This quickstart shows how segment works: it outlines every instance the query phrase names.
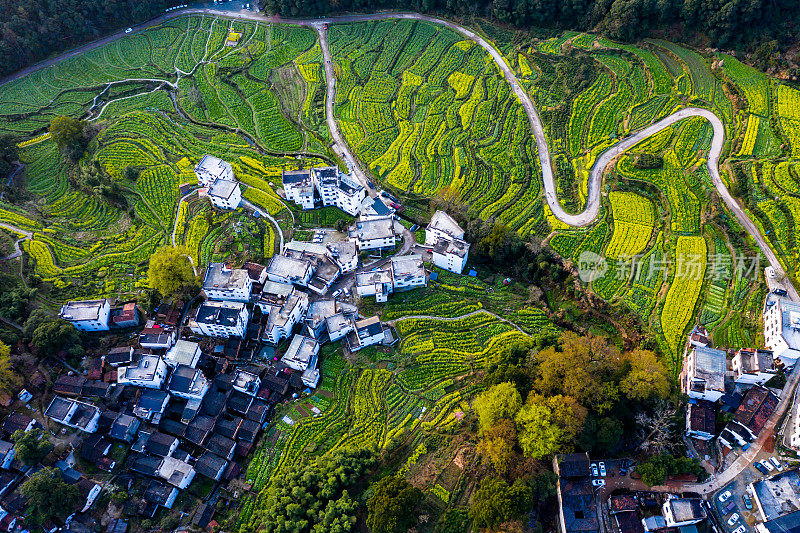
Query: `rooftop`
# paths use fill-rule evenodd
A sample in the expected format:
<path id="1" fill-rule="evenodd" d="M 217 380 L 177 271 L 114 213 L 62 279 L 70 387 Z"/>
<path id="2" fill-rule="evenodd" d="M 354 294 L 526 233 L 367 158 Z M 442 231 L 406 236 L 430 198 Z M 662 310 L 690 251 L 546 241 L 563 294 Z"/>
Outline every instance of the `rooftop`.
<path id="1" fill-rule="evenodd" d="M 211 263 L 206 270 L 203 286 L 203 290 L 235 290 L 245 288 L 250 277 L 249 272 L 244 269 L 232 269 L 228 268 L 222 263 Z"/>
<path id="2" fill-rule="evenodd" d="M 702 501 L 698 498 L 675 498 L 667 500 L 666 504 L 670 506 L 675 523 L 705 518 L 706 514 L 702 506 Z"/>
<path id="3" fill-rule="evenodd" d="M 303 170 L 283 171 L 282 178 L 283 185 L 289 184 L 298 186 L 305 185 L 307 186 L 311 184 L 311 174 L 309 170 L 305 169 Z"/>
<path id="4" fill-rule="evenodd" d="M 587 453 L 575 453 L 573 454 L 560 454 L 556 456 L 556 461 L 558 465 L 559 476 L 564 477 L 589 477 L 590 473 L 590 462 Z"/>
<path id="5" fill-rule="evenodd" d="M 429 224 L 428 224 L 427 229 L 432 230 L 437 230 L 445 233 L 455 238 L 463 239 L 464 231 L 452 217 L 443 211 L 439 210 L 434 213 Z"/>
<path id="6" fill-rule="evenodd" d="M 170 392 L 196 395 L 200 394 L 206 389 L 208 382 L 201 370 L 185 365 L 178 365 L 173 372 L 171 376 L 167 387 Z"/>
<path id="7" fill-rule="evenodd" d="M 208 195 L 216 197 L 226 199 L 230 198 L 234 192 L 239 187 L 237 182 L 221 178 L 217 178 L 208 190 Z"/>
<path id="8" fill-rule="evenodd" d="M 748 390 L 743 400 L 737 409 L 734 415 L 734 420 L 744 426 L 756 436 L 760 433 L 767 421 L 778 404 L 778 398 L 770 391 L 766 387 L 754 386 Z"/>
<path id="9" fill-rule="evenodd" d="M 284 255 L 274 255 L 271 259 L 267 270 L 269 274 L 272 274 L 281 278 L 291 280 L 302 280 L 309 276 L 309 272 L 313 267 L 310 261 L 298 259 Z"/>
<path id="10" fill-rule="evenodd" d="M 355 326 L 358 337 L 362 339 L 384 333 L 380 319 L 376 316 L 373 317 L 368 318 L 358 321 L 356 321 Z"/>
<path id="11" fill-rule="evenodd" d="M 392 273 L 392 269 L 388 266 L 381 269 L 367 272 L 361 272 L 356 274 L 356 286 L 368 286 L 380 284 L 385 284 L 392 285 L 393 281 Z"/>
<path id="12" fill-rule="evenodd" d="M 62 305 L 59 314 L 60 318 L 72 321 L 80 321 L 95 320 L 99 319 L 100 309 L 106 304 L 106 300 L 100 299 L 101 300 L 72 301 Z"/>
<path id="13" fill-rule="evenodd" d="M 752 483 L 753 491 L 760 504 L 760 509 L 764 511 L 762 518 L 766 521 L 790 514 L 800 510 L 800 476 L 797 469 L 792 469 Z"/>
<path id="14" fill-rule="evenodd" d="M 242 269 L 246 270 L 252 282 L 258 282 L 262 273 L 266 268 L 265 266 L 257 263 L 251 262 L 246 262 L 242 265 Z"/>
<path id="15" fill-rule="evenodd" d="M 391 258 L 391 263 L 394 279 L 399 280 L 410 278 L 416 278 L 425 276 L 424 264 L 421 255 L 417 254 L 411 254 L 413 255 L 408 255 Z"/>
<path id="16" fill-rule="evenodd" d="M 690 403 L 688 407 L 689 429 L 693 431 L 702 432 L 714 435 L 716 427 L 716 413 L 715 404 L 707 400 L 700 399 L 695 401 L 695 403 Z"/>
<path id="17" fill-rule="evenodd" d="M 177 365 L 193 365 L 197 351 L 199 347 L 198 343 L 182 339 L 179 339 L 171 349 L 165 354 L 165 361 Z"/>
<path id="18" fill-rule="evenodd" d="M 145 355 L 137 362 L 126 367 L 120 367 L 118 370 L 119 375 L 118 379 L 125 379 L 129 381 L 151 381 L 155 379 L 156 373 L 161 360 L 160 356 L 154 355 Z"/>
<path id="19" fill-rule="evenodd" d="M 319 345 L 315 339 L 299 334 L 293 337 L 289 347 L 281 360 L 288 366 L 297 370 L 304 370 L 310 366 L 316 366 L 315 364 L 311 364 L 313 359 L 319 350 Z"/>
<path id="20" fill-rule="evenodd" d="M 259 376 L 250 372 L 241 369 L 237 370 L 233 384 L 234 387 L 255 394 L 260 384 L 260 380 Z"/>
<path id="21" fill-rule="evenodd" d="M 226 302 L 207 301 L 199 307 L 194 320 L 198 323 L 212 324 L 230 327 L 236 325 L 240 313 L 245 308 L 245 304 L 241 302 Z"/>
<path id="22" fill-rule="evenodd" d="M 348 328 L 348 327 L 352 327 L 352 321 L 344 316 L 342 312 L 330 316 L 326 319 L 326 323 L 329 334 L 336 333 Z"/>
<path id="23" fill-rule="evenodd" d="M 741 360 L 741 369 L 743 373 L 749 373 L 768 372 L 776 370 L 773 352 L 769 350 L 753 349 L 743 349 L 738 350 L 736 356 Z"/>
<path id="24" fill-rule="evenodd" d="M 726 353 L 722 350 L 706 347 L 699 346 L 694 348 L 695 358 L 695 367 L 693 375 L 689 377 L 696 380 L 703 380 L 705 383 L 705 390 L 712 390 L 725 392 L 724 381 L 727 364 Z"/>
<path id="25" fill-rule="evenodd" d="M 215 176 L 223 176 L 227 172 L 232 172 L 232 168 L 231 164 L 215 156 L 208 154 L 206 154 L 195 167 L 195 172 L 206 172 Z"/>
<path id="26" fill-rule="evenodd" d="M 364 241 L 389 238 L 395 236 L 394 229 L 394 219 L 391 217 L 382 217 L 366 220 L 361 220 L 356 222 L 349 230 L 349 236 Z"/>
<path id="27" fill-rule="evenodd" d="M 439 237 L 433 247 L 434 253 L 445 255 L 455 255 L 462 258 L 468 254 L 470 246 L 466 241 L 454 238 L 448 239 Z"/>

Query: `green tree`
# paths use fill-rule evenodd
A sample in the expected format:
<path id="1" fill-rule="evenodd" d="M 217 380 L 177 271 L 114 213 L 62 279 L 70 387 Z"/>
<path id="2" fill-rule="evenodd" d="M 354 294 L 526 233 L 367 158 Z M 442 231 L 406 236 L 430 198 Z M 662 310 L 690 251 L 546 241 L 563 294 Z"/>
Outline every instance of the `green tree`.
<path id="1" fill-rule="evenodd" d="M 572 398 L 559 395 L 548 397 L 532 394 L 524 406 L 520 409 L 515 418 L 518 430 L 518 440 L 521 447 L 526 456 L 536 459 L 542 459 L 560 451 L 568 451 L 572 449 L 576 437 L 583 427 L 587 411 Z"/>
<path id="2" fill-rule="evenodd" d="M 374 533 L 397 533 L 404 532 L 415 523 L 415 509 L 422 498 L 422 491 L 412 486 L 403 476 L 391 476 L 381 479 L 374 487 L 374 493 L 367 503 L 368 513 L 367 524 Z"/>
<path id="3" fill-rule="evenodd" d="M 0 342 L 0 389 L 10 393 L 15 393 L 19 388 L 21 384 L 21 378 L 17 372 L 13 369 L 10 353 L 10 347 L 1 341 Z"/>
<path id="4" fill-rule="evenodd" d="M 75 511 L 80 499 L 80 495 L 76 486 L 67 484 L 63 481 L 59 469 L 47 467 L 34 474 L 20 486 L 20 491 L 28 500 L 27 518 L 40 525 L 50 517 L 54 517 L 62 521 L 70 514 Z"/>
<path id="5" fill-rule="evenodd" d="M 638 349 L 626 355 L 626 359 L 630 364 L 630 370 L 620 383 L 620 389 L 629 399 L 641 401 L 653 398 L 667 398 L 670 393 L 670 379 L 667 369 L 658 359 L 654 352 L 646 350 Z"/>
<path id="6" fill-rule="evenodd" d="M 52 119 L 49 127 L 49 131 L 54 141 L 61 147 L 73 145 L 81 139 L 85 130 L 86 122 L 65 116 L 57 116 Z"/>
<path id="7" fill-rule="evenodd" d="M 518 478 L 511 486 L 505 480 L 497 478 L 484 478 L 474 496 L 473 501 L 469 514 L 475 526 L 492 528 L 502 523 L 516 518 L 527 512 L 533 504 L 533 491 L 523 480 Z"/>
<path id="8" fill-rule="evenodd" d="M 514 454 L 514 448 L 517 443 L 517 432 L 513 421 L 508 419 L 501 419 L 491 428 L 485 432 L 478 444 L 477 449 L 480 454 L 491 463 L 497 472 L 501 474 L 506 474 L 511 460 Z"/>
<path id="9" fill-rule="evenodd" d="M 148 281 L 149 285 L 164 296 L 175 295 L 190 286 L 197 286 L 197 280 L 189 260 L 189 250 L 183 246 L 176 247 L 163 247 L 151 255 L 148 270 Z"/>
<path id="10" fill-rule="evenodd" d="M 80 337 L 76 329 L 69 323 L 63 320 L 59 319 L 41 323 L 34 331 L 32 337 L 31 344 L 38 349 L 40 357 L 53 356 L 62 351 L 66 352 L 70 356 L 77 356 L 83 353 Z"/>
<path id="11" fill-rule="evenodd" d="M 42 428 L 35 428 L 27 432 L 20 430 L 15 431 L 11 438 L 15 442 L 16 457 L 25 464 L 31 466 L 37 464 L 53 449 L 53 445 Z"/>
<path id="12" fill-rule="evenodd" d="M 481 432 L 488 430 L 498 420 L 502 418 L 513 418 L 522 405 L 522 400 L 520 395 L 513 384 L 509 382 L 505 382 L 493 386 L 478 396 L 473 402 L 473 406 L 478 416 Z"/>

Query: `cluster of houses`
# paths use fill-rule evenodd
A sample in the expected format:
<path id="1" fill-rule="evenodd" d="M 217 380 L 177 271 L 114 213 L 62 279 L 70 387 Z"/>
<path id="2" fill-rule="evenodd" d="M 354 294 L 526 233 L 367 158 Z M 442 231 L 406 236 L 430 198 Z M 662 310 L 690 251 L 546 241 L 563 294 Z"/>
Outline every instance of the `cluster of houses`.
<path id="1" fill-rule="evenodd" d="M 219 209 L 235 209 L 240 205 L 242 198 L 240 186 L 235 177 L 231 164 L 214 156 L 206 154 L 197 164 L 194 169 L 202 194 L 208 197 L 212 204 Z"/>
<path id="2" fill-rule="evenodd" d="M 717 449 L 723 458 L 730 452 L 737 449 L 746 449 L 755 440 L 778 405 L 778 397 L 775 392 L 764 385 L 787 366 L 786 360 L 775 355 L 772 350 L 744 348 L 738 350 L 730 357 L 726 350 L 713 348 L 707 333 L 702 327 L 695 327 L 689 336 L 682 371 L 679 378 L 682 391 L 690 397 L 686 415 L 686 435 L 701 444 L 710 443 L 716 438 Z M 717 412 L 733 413 L 730 420 L 719 432 L 717 426 Z"/>
<path id="3" fill-rule="evenodd" d="M 107 331 L 111 329 L 133 327 L 139 325 L 139 315 L 136 308 L 136 304 L 132 302 L 112 308 L 110 300 L 99 300 L 68 302 L 60 307 L 59 317 L 70 322 L 80 331 Z"/>
<path id="4" fill-rule="evenodd" d="M 686 498 L 646 491 L 638 491 L 610 495 L 605 503 L 606 509 L 599 508 L 596 487 L 592 482 L 597 480 L 596 473 L 591 470 L 597 467 L 597 463 L 591 463 L 587 453 L 556 455 L 553 462 L 554 470 L 558 477 L 556 492 L 559 505 L 559 528 L 562 533 L 599 533 L 603 531 L 613 531 L 620 533 L 698 533 L 698 525 L 707 518 L 707 508 L 700 498 Z M 611 523 L 602 518 L 603 513 Z"/>

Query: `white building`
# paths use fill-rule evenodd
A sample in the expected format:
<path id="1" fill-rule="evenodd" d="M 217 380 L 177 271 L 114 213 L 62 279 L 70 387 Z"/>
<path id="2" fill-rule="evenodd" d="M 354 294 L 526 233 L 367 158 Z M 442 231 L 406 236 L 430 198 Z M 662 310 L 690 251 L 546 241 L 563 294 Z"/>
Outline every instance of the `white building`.
<path id="1" fill-rule="evenodd" d="M 358 267 L 358 250 L 354 241 L 341 241 L 327 245 L 331 258 L 336 262 L 342 274 L 346 274 L 355 271 Z"/>
<path id="2" fill-rule="evenodd" d="M 161 327 L 151 327 L 149 328 L 145 328 L 140 332 L 139 339 L 139 343 L 143 348 L 158 349 L 168 349 L 175 344 L 177 338 L 177 334 L 176 330 L 171 328 L 169 329 Z"/>
<path id="3" fill-rule="evenodd" d="M 466 241 L 459 239 L 450 239 L 438 237 L 433 247 L 432 258 L 434 264 L 440 268 L 459 274 L 462 273 L 468 259 L 470 245 Z"/>
<path id="4" fill-rule="evenodd" d="M 266 323 L 262 336 L 262 340 L 277 345 L 281 339 L 288 337 L 296 324 L 302 321 L 309 307 L 309 298 L 307 294 L 298 290 L 291 285 L 267 281 L 265 284 L 258 304 L 262 312 L 266 317 Z"/>
<path id="5" fill-rule="evenodd" d="M 203 283 L 203 290 L 208 298 L 212 300 L 249 302 L 253 283 L 250 277 L 248 270 L 242 269 L 231 269 L 222 263 L 212 263 L 207 267 Z"/>
<path id="6" fill-rule="evenodd" d="M 111 309 L 109 301 L 105 299 L 100 300 L 78 301 L 72 301 L 62 305 L 59 314 L 60 318 L 69 322 L 77 329 L 81 331 L 105 331 L 109 329 L 109 317 Z"/>
<path id="7" fill-rule="evenodd" d="M 787 299 L 776 298 L 771 295 L 767 297 L 766 308 L 763 314 L 765 346 L 772 351 L 775 357 L 779 357 L 786 366 L 793 366 L 800 355 L 800 305 Z"/>
<path id="8" fill-rule="evenodd" d="M 199 183 L 203 187 L 207 187 L 213 184 L 217 179 L 221 179 L 231 181 L 236 181 L 231 164 L 212 155 L 205 155 L 195 167 L 194 170 Z"/>
<path id="9" fill-rule="evenodd" d="M 250 372 L 240 369 L 236 373 L 232 385 L 234 389 L 250 396 L 256 396 L 261 385 L 261 380 L 259 376 Z"/>
<path id="10" fill-rule="evenodd" d="M 189 321 L 190 329 L 196 334 L 214 337 L 244 337 L 249 319 L 249 311 L 243 302 L 225 302 L 207 301 L 200 305 L 194 318 Z"/>
<path id="11" fill-rule="evenodd" d="M 286 199 L 294 202 L 303 209 L 313 209 L 315 204 L 314 201 L 314 186 L 310 170 L 285 171 L 285 169 L 282 174 L 282 180 L 283 188 Z"/>
<path id="12" fill-rule="evenodd" d="M 349 229 L 349 237 L 357 246 L 360 251 L 379 249 L 392 248 L 396 245 L 397 239 L 394 228 L 394 221 L 393 217 L 383 217 L 356 221 L 355 225 Z"/>
<path id="13" fill-rule="evenodd" d="M 362 220 L 391 216 L 395 213 L 395 209 L 389 205 L 388 201 L 380 196 L 372 197 L 366 196 L 362 202 L 361 207 L 360 216 Z"/>
<path id="14" fill-rule="evenodd" d="M 74 428 L 87 433 L 94 433 L 97 429 L 100 417 L 100 409 L 96 406 L 71 399 L 55 396 L 49 405 L 44 414 L 53 420 L 64 425 Z"/>
<path id="15" fill-rule="evenodd" d="M 725 374 L 727 366 L 726 353 L 722 350 L 705 347 L 697 347 L 690 350 L 685 359 L 683 368 L 680 378 L 682 392 L 688 394 L 690 398 L 703 399 L 715 402 L 725 394 Z"/>
<path id="16" fill-rule="evenodd" d="M 357 321 L 355 323 L 355 329 L 346 336 L 349 349 L 353 352 L 357 351 L 365 347 L 381 343 L 385 340 L 385 335 L 383 330 L 383 326 L 378 317 L 376 316 Z"/>
<path id="17" fill-rule="evenodd" d="M 219 209 L 236 209 L 240 204 L 242 199 L 240 185 L 235 181 L 231 181 L 224 179 L 217 179 L 209 188 L 207 194 L 212 204 Z"/>
<path id="18" fill-rule="evenodd" d="M 463 240 L 464 236 L 464 231 L 452 217 L 443 211 L 440 210 L 435 212 L 426 228 L 426 235 L 425 244 L 429 246 L 434 245 L 439 238 L 452 239 L 458 239 Z"/>
<path id="19" fill-rule="evenodd" d="M 209 388 L 209 383 L 202 371 L 199 369 L 184 365 L 180 365 L 172 372 L 167 386 L 167 390 L 171 395 L 188 400 L 202 400 Z"/>
<path id="20" fill-rule="evenodd" d="M 325 294 L 340 275 L 340 268 L 331 257 L 331 253 L 327 246 L 320 243 L 312 243 L 293 240 L 285 244 L 283 253 L 284 257 L 307 263 L 311 266 L 312 276 L 304 285 L 317 294 Z M 281 259 L 276 264 L 274 272 L 280 267 Z M 285 278 L 281 273 L 275 273 L 278 278 Z"/>
<path id="21" fill-rule="evenodd" d="M 318 358 L 319 344 L 315 339 L 302 335 L 298 334 L 293 336 L 292 340 L 288 348 L 281 361 L 289 367 L 299 371 L 304 371 L 309 368 L 316 369 Z"/>
<path id="22" fill-rule="evenodd" d="M 257 263 L 251 262 L 245 262 L 242 267 L 243 269 L 247 271 L 253 285 L 254 284 L 263 284 L 267 279 L 266 266 Z"/>
<path id="23" fill-rule="evenodd" d="M 182 339 L 179 339 L 176 343 L 166 354 L 164 358 L 165 363 L 173 369 L 179 365 L 185 365 L 194 368 L 196 367 L 202 355 L 202 352 L 198 343 Z"/>
<path id="24" fill-rule="evenodd" d="M 145 355 L 137 362 L 125 367 L 119 367 L 117 373 L 117 382 L 121 385 L 130 385 L 154 389 L 161 389 L 166 379 L 168 371 L 168 367 L 164 360 L 158 355 Z"/>
<path id="25" fill-rule="evenodd" d="M 350 319 L 340 312 L 326 318 L 325 321 L 329 336 L 330 342 L 335 342 L 343 338 L 349 333 L 355 330 L 354 321 Z"/>
<path id="26" fill-rule="evenodd" d="M 303 287 L 307 286 L 315 271 L 314 264 L 309 260 L 297 259 L 293 257 L 284 255 L 273 255 L 267 268 L 267 276 L 268 280 L 275 282 L 298 285 Z"/>
<path id="27" fill-rule="evenodd" d="M 349 214 L 355 216 L 360 212 L 362 202 L 367 195 L 364 187 L 340 172 L 337 167 L 321 167 L 312 169 L 314 184 L 321 198 L 323 206 L 335 206 Z"/>
<path id="28" fill-rule="evenodd" d="M 427 279 L 422 256 L 417 254 L 410 255 L 391 257 L 391 264 L 393 284 L 394 291 L 399 291 L 411 289 L 427 285 Z"/>
<path id="29" fill-rule="evenodd" d="M 394 283 L 391 265 L 380 269 L 366 272 L 360 272 L 356 274 L 356 292 L 360 297 L 373 296 L 376 298 L 376 302 L 387 302 L 389 294 L 393 292 L 394 288 Z"/>
<path id="30" fill-rule="evenodd" d="M 666 500 L 662 507 L 662 513 L 668 527 L 681 527 L 699 523 L 706 518 L 705 510 L 702 505 L 702 500 L 693 498 L 672 498 Z"/>
<path id="31" fill-rule="evenodd" d="M 735 382 L 742 385 L 762 385 L 768 381 L 778 373 L 778 369 L 772 352 L 768 350 L 752 349 L 743 349 L 737 351 L 732 360 L 732 368 Z"/>
<path id="32" fill-rule="evenodd" d="M 163 460 L 158 470 L 157 475 L 178 489 L 184 489 L 189 486 L 195 475 L 195 471 L 192 466 L 185 462 L 170 456 L 166 456 Z"/>

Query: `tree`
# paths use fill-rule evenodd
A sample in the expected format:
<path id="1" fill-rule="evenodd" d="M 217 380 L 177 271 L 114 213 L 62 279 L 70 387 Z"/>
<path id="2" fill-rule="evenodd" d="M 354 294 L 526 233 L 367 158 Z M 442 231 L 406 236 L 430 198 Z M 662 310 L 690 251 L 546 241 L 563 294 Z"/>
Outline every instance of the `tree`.
<path id="1" fill-rule="evenodd" d="M 31 466 L 38 463 L 53 449 L 53 445 L 42 428 L 35 428 L 27 432 L 20 430 L 15 431 L 11 438 L 15 442 L 16 457 L 25 464 Z"/>
<path id="2" fill-rule="evenodd" d="M 559 395 L 548 397 L 532 394 L 524 406 L 520 409 L 515 418 L 518 430 L 518 440 L 526 456 L 536 459 L 541 459 L 560 451 L 567 451 L 572 449 L 575 439 L 582 429 L 586 417 L 587 411 L 572 398 Z"/>
<path id="3" fill-rule="evenodd" d="M 522 405 L 522 400 L 520 395 L 512 383 L 507 382 L 495 385 L 491 387 L 476 398 L 473 403 L 473 407 L 477 414 L 479 421 L 481 432 L 488 430 L 498 420 L 502 418 L 513 418 Z"/>
<path id="4" fill-rule="evenodd" d="M 635 418 L 638 428 L 638 438 L 640 449 L 649 454 L 663 454 L 671 450 L 675 447 L 675 441 L 673 433 L 674 427 L 673 418 L 676 410 L 664 401 L 659 401 L 651 414 L 644 412 L 638 412 Z"/>
<path id="5" fill-rule="evenodd" d="M 513 450 L 517 442 L 517 432 L 513 421 L 506 419 L 501 419 L 493 427 L 486 431 L 478 445 L 477 449 L 480 454 L 491 463 L 498 473 L 502 474 L 506 474 L 510 462 L 514 454 Z"/>
<path id="6" fill-rule="evenodd" d="M 75 485 L 69 485 L 64 482 L 58 469 L 47 467 L 34 474 L 21 485 L 20 491 L 28 499 L 27 519 L 31 519 L 35 524 L 41 524 L 50 517 L 54 517 L 62 521 L 70 514 L 75 511 L 80 499 L 79 491 Z"/>
<path id="7" fill-rule="evenodd" d="M 10 347 L 1 341 L 0 342 L 0 389 L 12 394 L 18 390 L 21 384 L 21 377 L 17 374 L 13 368 L 10 353 Z"/>
<path id="8" fill-rule="evenodd" d="M 369 512 L 366 523 L 374 533 L 399 533 L 404 532 L 416 523 L 415 509 L 422 499 L 422 492 L 411 484 L 402 476 L 389 476 L 380 480 L 374 487 L 374 492 L 366 504 Z"/>
<path id="9" fill-rule="evenodd" d="M 162 247 L 151 256 L 148 271 L 148 281 L 151 287 L 155 289 L 164 296 L 175 295 L 189 286 L 197 286 L 197 280 L 189 260 L 189 250 L 183 246 L 176 247 Z"/>
<path id="10" fill-rule="evenodd" d="M 518 517 L 527 512 L 533 504 L 533 492 L 522 479 L 515 480 L 514 484 L 510 485 L 504 480 L 497 478 L 484 478 L 474 496 L 472 505 L 469 514 L 476 527 L 483 527 L 492 528 L 499 524 Z"/>
<path id="11" fill-rule="evenodd" d="M 73 145 L 82 137 L 86 126 L 85 122 L 65 116 L 57 116 L 52 119 L 49 127 L 49 131 L 54 141 L 61 147 Z"/>
<path id="12" fill-rule="evenodd" d="M 638 349 L 624 356 L 632 368 L 620 383 L 620 389 L 629 399 L 641 401 L 650 399 L 654 397 L 665 399 L 670 395 L 670 380 L 667 369 L 658 359 L 655 353 L 647 350 Z"/>
<path id="13" fill-rule="evenodd" d="M 42 322 L 34 331 L 32 337 L 31 344 L 38 349 L 40 357 L 49 356 L 53 356 L 63 351 L 70 356 L 77 356 L 83 353 L 79 334 L 75 328 L 69 323 L 60 319 Z"/>

